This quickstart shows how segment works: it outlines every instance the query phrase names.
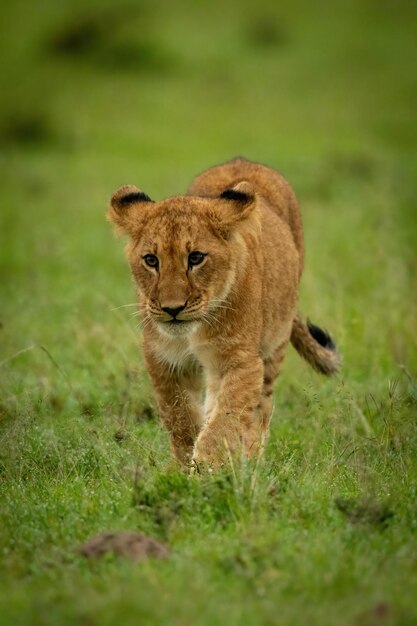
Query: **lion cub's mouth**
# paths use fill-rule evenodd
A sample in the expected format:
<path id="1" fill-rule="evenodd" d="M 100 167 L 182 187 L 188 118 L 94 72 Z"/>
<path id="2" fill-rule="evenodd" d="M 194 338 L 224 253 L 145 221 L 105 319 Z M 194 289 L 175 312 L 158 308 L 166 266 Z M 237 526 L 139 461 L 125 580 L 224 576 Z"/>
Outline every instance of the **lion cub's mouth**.
<path id="1" fill-rule="evenodd" d="M 158 324 L 159 328 L 164 334 L 173 335 L 177 335 L 188 334 L 193 331 L 197 327 L 196 320 L 187 320 L 171 319 Z"/>

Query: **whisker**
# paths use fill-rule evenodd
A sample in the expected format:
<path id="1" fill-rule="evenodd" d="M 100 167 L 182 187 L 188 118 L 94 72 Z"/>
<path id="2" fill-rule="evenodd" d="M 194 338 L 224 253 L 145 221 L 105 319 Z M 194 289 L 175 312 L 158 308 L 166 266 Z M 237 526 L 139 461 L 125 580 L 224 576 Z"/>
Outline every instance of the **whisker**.
<path id="1" fill-rule="evenodd" d="M 141 322 L 142 329 L 144 329 L 152 323 L 152 318 L 148 315 L 146 316 L 145 316 Z"/>
<path id="2" fill-rule="evenodd" d="M 226 306 L 217 304 L 215 304 L 213 308 L 218 309 L 222 309 L 234 311 L 237 310 L 231 307 Z"/>
<path id="3" fill-rule="evenodd" d="M 209 307 L 213 304 L 215 308 L 221 308 L 228 309 L 233 311 L 237 310 L 235 308 L 231 307 L 227 301 L 226 300 L 218 299 L 213 299 L 208 302 Z"/>
<path id="4" fill-rule="evenodd" d="M 210 315 L 207 311 L 202 314 L 202 319 L 207 322 L 207 323 L 212 329 L 216 329 L 215 328 L 213 321 L 214 320 L 216 319 L 211 316 L 209 318 L 209 314 Z M 210 318 L 211 317 L 211 320 Z"/>
<path id="5" fill-rule="evenodd" d="M 129 304 L 126 304 L 111 308 L 110 310 L 113 311 L 118 310 L 122 308 L 136 306 L 138 306 L 138 303 L 133 303 Z"/>

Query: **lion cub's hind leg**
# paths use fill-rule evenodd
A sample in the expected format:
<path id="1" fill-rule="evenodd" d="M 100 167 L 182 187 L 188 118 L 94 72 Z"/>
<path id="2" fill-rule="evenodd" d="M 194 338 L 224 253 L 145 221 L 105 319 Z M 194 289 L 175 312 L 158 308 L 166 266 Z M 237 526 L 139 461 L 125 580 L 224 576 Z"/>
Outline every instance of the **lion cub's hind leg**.
<path id="1" fill-rule="evenodd" d="M 268 436 L 270 421 L 272 416 L 273 406 L 273 389 L 274 383 L 280 372 L 288 343 L 287 341 L 276 349 L 276 350 L 271 357 L 264 360 L 264 376 L 260 407 L 262 430 L 262 435 L 264 444 Z"/>

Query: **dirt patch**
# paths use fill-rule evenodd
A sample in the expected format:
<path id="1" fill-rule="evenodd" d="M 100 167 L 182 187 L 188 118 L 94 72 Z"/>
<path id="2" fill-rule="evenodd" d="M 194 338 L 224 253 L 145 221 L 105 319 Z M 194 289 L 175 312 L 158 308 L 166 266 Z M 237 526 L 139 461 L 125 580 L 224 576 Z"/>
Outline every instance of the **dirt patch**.
<path id="1" fill-rule="evenodd" d="M 136 562 L 140 562 L 148 558 L 152 558 L 163 559 L 169 557 L 169 550 L 167 546 L 139 532 L 133 531 L 118 531 L 102 533 L 92 538 L 79 547 L 79 552 L 87 558 L 99 558 L 109 553 L 126 558 Z"/>

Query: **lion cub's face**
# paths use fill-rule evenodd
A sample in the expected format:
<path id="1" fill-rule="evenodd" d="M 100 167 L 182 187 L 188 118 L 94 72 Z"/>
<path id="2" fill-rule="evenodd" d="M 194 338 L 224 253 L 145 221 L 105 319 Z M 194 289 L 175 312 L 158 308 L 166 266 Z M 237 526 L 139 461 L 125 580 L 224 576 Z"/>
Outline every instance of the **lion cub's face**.
<path id="1" fill-rule="evenodd" d="M 247 183 L 241 183 L 236 187 L 223 193 L 219 198 L 205 198 L 186 196 L 171 198 L 156 204 L 136 188 L 128 186 L 120 188 L 112 198 L 109 217 L 118 227 L 130 236 L 127 255 L 138 290 L 141 312 L 145 322 L 153 322 L 163 334 L 176 335 L 192 332 L 204 321 L 210 326 L 213 321 L 213 311 L 222 306 L 233 284 L 239 260 L 239 225 L 254 217 L 255 198 Z"/>

